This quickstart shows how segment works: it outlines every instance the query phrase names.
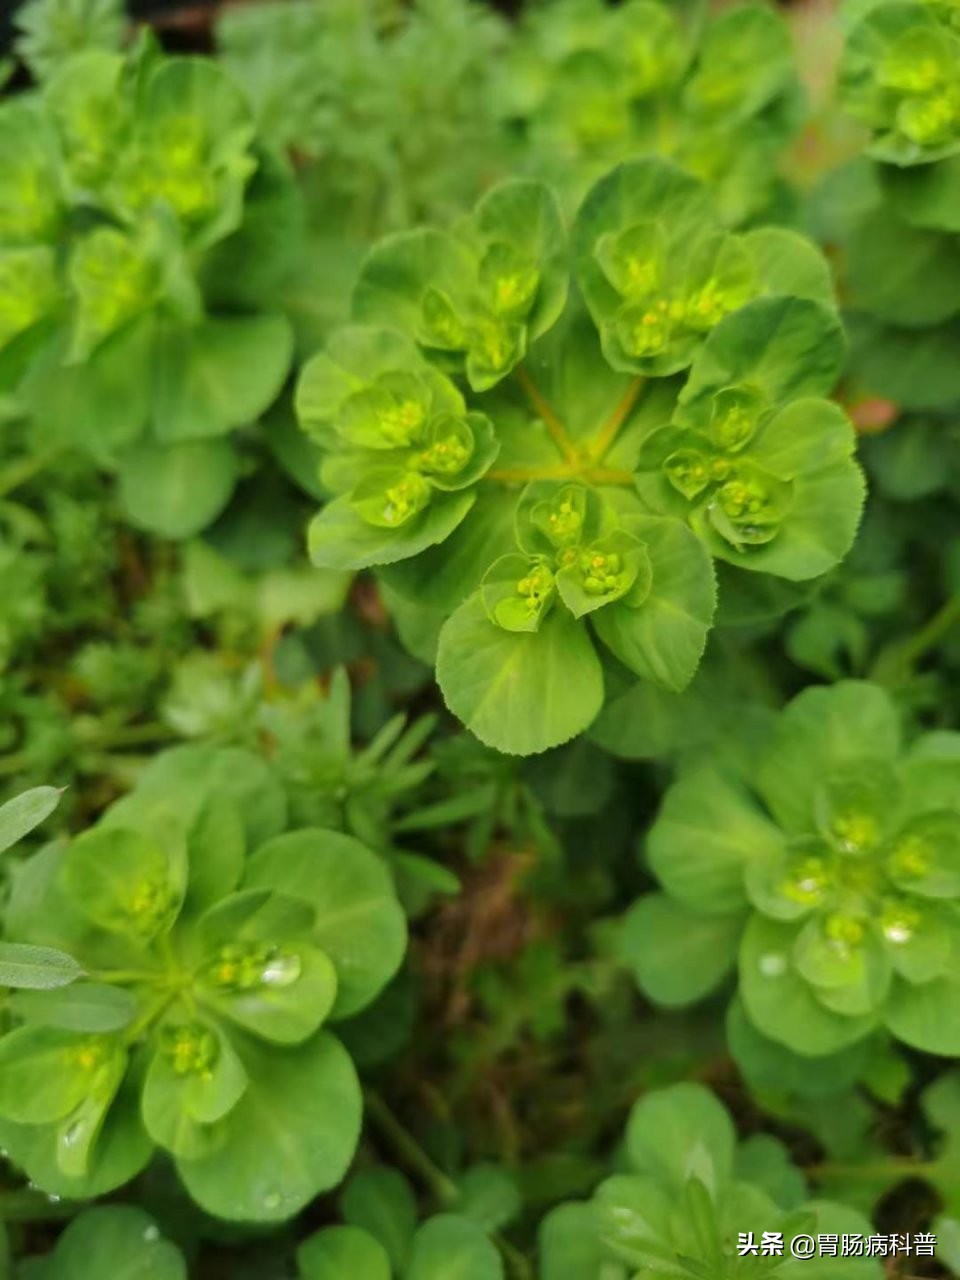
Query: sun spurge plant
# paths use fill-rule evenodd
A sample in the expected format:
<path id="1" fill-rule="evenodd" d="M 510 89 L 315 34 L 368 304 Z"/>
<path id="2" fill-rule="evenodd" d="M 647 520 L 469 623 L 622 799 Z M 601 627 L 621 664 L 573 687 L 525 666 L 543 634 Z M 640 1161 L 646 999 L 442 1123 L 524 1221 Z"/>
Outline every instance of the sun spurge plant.
<path id="1" fill-rule="evenodd" d="M 588 1202 L 564 1204 L 548 1214 L 541 1229 L 542 1280 L 644 1280 L 648 1277 L 675 1276 L 729 1280 L 749 1276 L 771 1277 L 792 1274 L 799 1264 L 789 1253 L 793 1236 L 824 1233 L 870 1234 L 869 1224 L 857 1213 L 840 1204 L 809 1199 L 805 1181 L 780 1141 L 762 1134 L 739 1143 L 731 1117 L 713 1095 L 698 1084 L 682 1083 L 646 1094 L 633 1108 L 626 1128 L 624 1169 L 603 1181 Z M 860 1256 L 843 1260 L 813 1257 L 802 1262 L 803 1273 L 826 1278 L 841 1273 L 866 1278 L 884 1274 L 878 1259 Z M 784 1239 L 784 1256 L 760 1253 L 764 1232 Z"/>
<path id="2" fill-rule="evenodd" d="M 918 461 L 943 473 L 942 461 L 933 462 L 924 444 L 932 429 L 939 454 L 951 427 L 960 388 L 953 352 L 960 329 L 960 211 L 960 34 L 953 5 L 881 3 L 855 21 L 848 35 L 841 65 L 839 92 L 841 106 L 870 129 L 866 154 L 827 179 L 829 212 L 824 230 L 836 246 L 843 292 L 853 315 L 853 371 L 856 388 L 866 396 L 885 396 L 902 411 L 894 438 L 913 451 Z M 917 465 L 897 467 L 907 485 Z"/>
<path id="3" fill-rule="evenodd" d="M 171 1155 L 187 1191 L 207 1210 L 223 1218 L 256 1221 L 284 1220 L 343 1177 L 359 1139 L 361 1093 L 350 1055 L 324 1024 L 351 1016 L 373 1000 L 401 963 L 406 925 L 387 871 L 377 857 L 353 838 L 317 828 L 286 831 L 285 796 L 260 760 L 237 747 L 202 760 L 159 756 L 134 792 L 110 808 L 96 826 L 69 841 L 51 844 L 18 867 L 6 919 L 7 936 L 38 947 L 59 946 L 74 963 L 68 986 L 19 993 L 10 1001 L 14 1024 L 0 1040 L 0 1131 L 5 1149 L 45 1192 L 77 1198 L 97 1196 L 126 1182 L 142 1169 L 158 1147 Z"/>
<path id="4" fill-rule="evenodd" d="M 603 703 L 603 664 L 615 660 L 641 678 L 680 691 L 697 669 L 715 609 L 714 556 L 747 570 L 798 580 L 814 578 L 838 562 L 852 542 L 862 502 L 862 479 L 853 458 L 853 434 L 841 410 L 824 399 L 840 372 L 845 348 L 824 262 L 808 242 L 788 231 L 764 229 L 737 236 L 720 227 L 703 184 L 666 161 L 651 159 L 621 166 L 595 186 L 580 209 L 568 251 L 561 217 L 549 189 L 520 180 L 496 188 L 453 231 L 420 230 L 388 238 L 370 252 L 354 295 L 354 324 L 338 331 L 303 371 L 296 400 L 302 424 L 324 449 L 323 481 L 334 496 L 310 527 L 310 554 L 317 565 L 354 570 L 376 565 L 393 593 L 448 618 L 439 635 L 438 678 L 449 707 L 485 742 L 520 755 L 544 750 L 586 729 Z"/>
<path id="5" fill-rule="evenodd" d="M 845 108 L 868 126 L 873 134 L 869 153 L 879 160 L 900 165 L 924 164 L 960 153 L 960 29 L 956 24 L 956 6 L 932 3 L 880 3 L 870 8 L 848 36 L 841 73 L 840 94 Z"/>
<path id="6" fill-rule="evenodd" d="M 176 538 L 196 532 L 222 510 L 237 479 L 237 457 L 226 435 L 256 418 L 278 392 L 293 353 L 290 330 L 271 293 L 295 251 L 294 233 L 279 241 L 268 224 L 297 198 L 285 171 L 254 151 L 252 122 L 242 95 L 219 66 L 200 57 L 167 57 L 146 37 L 128 55 L 93 49 L 64 60 L 41 86 L 0 104 L 0 385 L 41 429 L 118 472 L 121 499 L 137 524 Z"/>
<path id="7" fill-rule="evenodd" d="M 960 935 L 960 741 L 955 733 L 936 731 L 903 743 L 897 710 L 883 690 L 868 683 L 842 682 L 802 693 L 783 711 L 749 778 L 709 765 L 690 770 L 671 787 L 647 841 L 648 859 L 665 892 L 641 899 L 626 921 L 625 945 L 640 983 L 654 998 L 670 1005 L 683 1005 L 716 988 L 735 967 L 743 1009 L 753 1029 L 797 1054 L 812 1057 L 834 1054 L 883 1028 L 910 1046 L 945 1055 L 960 1052 L 960 1006 L 954 959 Z M 686 960 L 661 945 L 672 934 Z"/>
<path id="8" fill-rule="evenodd" d="M 647 151 L 673 157 L 709 184 L 725 223 L 734 225 L 759 216 L 777 199 L 777 162 L 803 116 L 789 32 L 775 10 L 758 4 L 738 5 L 704 21 L 699 14 L 652 0 L 635 0 L 612 9 L 597 0 L 565 0 L 529 7 L 497 83 L 504 113 L 522 132 L 526 148 L 518 156 L 519 165 L 556 183 L 573 203 L 612 164 Z"/>

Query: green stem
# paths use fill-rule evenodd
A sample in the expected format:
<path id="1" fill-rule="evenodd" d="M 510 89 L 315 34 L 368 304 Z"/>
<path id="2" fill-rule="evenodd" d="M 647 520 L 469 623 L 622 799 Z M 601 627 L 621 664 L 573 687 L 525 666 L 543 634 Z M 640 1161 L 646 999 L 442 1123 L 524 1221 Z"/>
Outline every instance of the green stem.
<path id="1" fill-rule="evenodd" d="M 889 687 L 895 687 L 911 677 L 919 660 L 938 644 L 952 627 L 960 621 L 960 593 L 950 598 L 913 636 L 901 642 L 894 642 L 882 649 L 870 670 L 870 678 Z"/>
<path id="2" fill-rule="evenodd" d="M 534 408 L 541 418 L 558 449 L 568 462 L 576 463 L 579 459 L 579 452 L 556 413 L 539 390 L 526 367 L 522 364 L 515 367 L 515 376 Z"/>
<path id="3" fill-rule="evenodd" d="M 941 640 L 946 633 L 960 620 L 960 593 L 950 598 L 905 645 L 902 652 L 904 661 L 912 666 Z"/>
<path id="4" fill-rule="evenodd" d="M 365 1095 L 368 1114 L 383 1134 L 392 1144 L 403 1160 L 422 1177 L 425 1183 L 440 1204 L 445 1207 L 450 1207 L 459 1199 L 460 1193 L 456 1185 L 436 1164 L 410 1133 L 400 1122 L 380 1095 L 369 1089 Z"/>
<path id="5" fill-rule="evenodd" d="M 123 970 L 108 970 L 98 971 L 94 970 L 87 973 L 91 980 L 118 985 L 132 983 L 155 984 L 165 976 L 156 971 Z"/>
<path id="6" fill-rule="evenodd" d="M 494 1232 L 491 1237 L 503 1255 L 509 1269 L 515 1280 L 533 1280 L 533 1269 L 528 1259 L 505 1238 L 498 1232 Z"/>
<path id="7" fill-rule="evenodd" d="M 397 1118 L 384 1100 L 377 1092 L 368 1089 L 364 1094 L 368 1114 L 408 1166 L 419 1174 L 439 1204 L 446 1209 L 454 1208 L 460 1198 L 460 1190 L 452 1179 L 441 1170 L 413 1136 Z M 492 1232 L 491 1237 L 503 1255 L 514 1280 L 533 1280 L 533 1269 L 522 1253 L 498 1232 Z"/>

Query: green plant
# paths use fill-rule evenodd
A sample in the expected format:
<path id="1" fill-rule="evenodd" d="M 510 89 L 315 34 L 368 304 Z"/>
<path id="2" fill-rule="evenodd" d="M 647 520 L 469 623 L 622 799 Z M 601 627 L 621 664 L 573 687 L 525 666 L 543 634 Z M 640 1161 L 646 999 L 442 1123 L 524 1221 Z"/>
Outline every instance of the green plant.
<path id="1" fill-rule="evenodd" d="M 666 893 L 643 897 L 625 921 L 624 945 L 640 984 L 667 1005 L 682 1005 L 716 988 L 734 967 L 738 971 L 740 1001 L 734 1014 L 747 1019 L 738 1043 L 748 1059 L 756 1033 L 804 1057 L 835 1055 L 882 1027 L 910 1046 L 949 1056 L 960 1051 L 954 1016 L 956 1001 L 951 959 L 957 938 L 955 865 L 960 847 L 956 734 L 940 731 L 902 745 L 897 711 L 880 687 L 843 681 L 831 687 L 804 691 L 783 711 L 762 753 L 762 763 L 739 775 L 728 767 L 697 767 L 671 786 L 649 838 L 647 856 Z"/>
<path id="2" fill-rule="evenodd" d="M 118 0 L 27 0 L 15 14 L 0 116 L 0 1278 L 161 1280 L 728 1280 L 798 1273 L 918 1280 L 960 1275 L 960 915 L 960 540 L 957 0 L 848 0 L 839 6 L 632 0 L 309 0 L 127 11 Z"/>
<path id="3" fill-rule="evenodd" d="M 601 653 L 667 689 L 682 690 L 696 672 L 715 611 L 713 560 L 795 581 L 814 578 L 838 562 L 853 540 L 864 492 L 847 419 L 825 396 L 839 374 L 844 349 L 824 264 L 807 241 L 772 228 L 737 236 L 718 228 L 702 185 L 665 161 L 647 160 L 618 168 L 594 188 L 577 216 L 570 253 L 579 292 L 570 297 L 561 217 L 547 189 L 524 181 L 498 187 L 454 232 L 418 231 L 390 238 L 370 252 L 354 296 L 354 318 L 304 370 L 297 394 L 300 419 L 325 450 L 324 481 L 337 495 L 310 526 L 313 562 L 333 569 L 376 567 L 394 593 L 449 616 L 439 633 L 437 675 L 448 705 L 485 743 L 519 754 L 542 751 L 586 729 L 604 703 Z M 689 370 L 682 388 L 667 379 Z"/>
<path id="4" fill-rule="evenodd" d="M 729 1115 L 710 1093 L 696 1084 L 680 1084 L 649 1094 L 633 1108 L 626 1131 L 624 1169 L 603 1181 L 588 1203 L 563 1205 L 547 1216 L 542 1229 L 543 1280 L 634 1280 L 657 1276 L 682 1276 L 729 1280 L 742 1276 L 778 1276 L 791 1273 L 799 1266 L 789 1247 L 796 1236 L 854 1235 L 864 1239 L 871 1234 L 866 1219 L 841 1205 L 808 1199 L 804 1180 L 777 1139 L 758 1134 L 740 1145 Z M 804 1274 L 829 1277 L 839 1272 L 866 1277 L 883 1275 L 880 1263 L 871 1257 L 849 1258 L 842 1262 L 826 1257 L 808 1257 L 802 1264 Z M 763 1237 L 770 1237 L 773 1248 L 765 1257 L 761 1251 Z"/>
<path id="5" fill-rule="evenodd" d="M 296 259 L 294 230 L 282 242 L 271 226 L 298 199 L 289 175 L 280 164 L 254 149 L 254 130 L 241 94 L 218 65 L 202 58 L 169 57 L 145 37 L 126 55 L 90 48 L 58 63 L 40 87 L 0 105 L 0 153 L 6 157 L 0 194 L 0 275 L 5 299 L 0 327 L 0 380 L 17 408 L 60 444 L 82 449 L 117 474 L 121 501 L 133 522 L 169 537 L 193 535 L 221 512 L 234 488 L 239 468 L 228 434 L 256 419 L 281 388 L 292 354 L 291 331 L 276 299 L 276 284 Z M 255 274 L 237 267 L 249 254 L 258 262 Z"/>
<path id="6" fill-rule="evenodd" d="M 653 0 L 636 0 L 613 9 L 593 0 L 565 0 L 561 3 L 531 5 L 498 82 L 504 113 L 523 130 L 525 145 L 520 164 L 556 183 L 575 202 L 610 165 L 649 150 L 673 158 L 708 183 L 724 221 L 732 226 L 761 219 L 783 201 L 783 184 L 777 173 L 783 152 L 798 130 L 804 111 L 788 29 L 773 9 L 755 3 L 736 6 L 706 20 L 692 6 L 668 6 Z"/>
<path id="7" fill-rule="evenodd" d="M 368 849 L 349 837 L 315 828 L 287 831 L 285 795 L 262 763 L 239 748 L 201 755 L 180 752 L 158 757 L 133 794 L 111 808 L 96 826 L 67 843 L 57 842 L 24 863 L 15 878 L 7 916 L 7 935 L 33 947 L 57 944 L 72 956 L 70 973 L 51 990 L 18 994 L 11 1006 L 17 1025 L 0 1041 L 0 1111 L 4 1145 L 46 1192 L 81 1197 L 103 1194 L 139 1173 L 157 1145 L 171 1154 L 192 1197 L 221 1217 L 252 1221 L 283 1220 L 343 1176 L 358 1140 L 361 1106 L 359 1085 L 348 1053 L 323 1024 L 353 1015 L 373 999 L 395 971 L 403 955 L 406 928 L 387 873 Z"/>

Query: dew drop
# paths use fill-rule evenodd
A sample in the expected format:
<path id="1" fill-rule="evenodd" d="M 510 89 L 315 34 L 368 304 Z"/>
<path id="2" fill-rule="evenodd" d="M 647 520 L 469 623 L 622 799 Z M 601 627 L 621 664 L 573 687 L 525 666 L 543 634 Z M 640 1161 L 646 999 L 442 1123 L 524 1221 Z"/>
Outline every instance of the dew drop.
<path id="1" fill-rule="evenodd" d="M 887 940 L 895 944 L 905 944 L 913 937 L 913 931 L 910 926 L 903 922 L 892 922 L 884 928 L 884 934 Z"/>
<path id="2" fill-rule="evenodd" d="M 291 985 L 301 976 L 301 959 L 296 953 L 278 952 L 268 959 L 261 971 L 260 978 L 262 983 L 269 986 L 284 987 Z"/>
<path id="3" fill-rule="evenodd" d="M 159 1240 L 160 1234 L 158 1227 L 154 1225 L 150 1225 L 143 1231 L 143 1240 L 148 1243 L 153 1243 Z"/>
<path id="4" fill-rule="evenodd" d="M 282 1202 L 282 1198 L 279 1192 L 273 1191 L 266 1194 L 263 1199 L 263 1207 L 269 1211 L 273 1211 L 279 1208 Z"/>
<path id="5" fill-rule="evenodd" d="M 765 977 L 774 978 L 782 976 L 787 971 L 787 959 L 783 953 L 771 952 L 760 957 L 759 964 L 760 971 Z"/>
<path id="6" fill-rule="evenodd" d="M 53 1204 L 57 1204 L 61 1202 L 62 1198 L 61 1196 L 54 1194 L 49 1194 L 47 1197 L 49 1203 Z"/>
<path id="7" fill-rule="evenodd" d="M 62 1141 L 65 1146 L 71 1147 L 77 1144 L 83 1136 L 84 1130 L 84 1125 L 82 1121 L 77 1121 L 66 1129 L 62 1136 Z"/>

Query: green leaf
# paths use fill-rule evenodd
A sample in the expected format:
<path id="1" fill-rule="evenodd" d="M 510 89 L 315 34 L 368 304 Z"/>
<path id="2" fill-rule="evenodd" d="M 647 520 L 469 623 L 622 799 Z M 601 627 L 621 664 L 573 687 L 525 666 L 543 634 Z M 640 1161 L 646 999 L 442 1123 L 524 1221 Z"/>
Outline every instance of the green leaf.
<path id="1" fill-rule="evenodd" d="M 39 1125 L 51 1124 L 66 1119 L 78 1108 L 98 1081 L 98 1074 L 111 1049 L 99 1047 L 108 1042 L 55 1028 L 26 1026 L 7 1033 L 0 1041 L 0 1114 L 19 1123 Z"/>
<path id="2" fill-rule="evenodd" d="M 721 985 L 734 968 L 743 921 L 740 916 L 694 914 L 662 894 L 650 894 L 638 900 L 623 921 L 619 951 L 641 989 L 659 1005 L 678 1007 L 693 1003 Z"/>
<path id="3" fill-rule="evenodd" d="M 633 296 L 645 303 L 665 296 L 667 263 L 677 259 L 672 247 L 686 244 L 688 253 L 697 236 L 713 227 L 714 221 L 706 188 L 671 162 L 653 157 L 618 166 L 591 189 L 581 206 L 573 232 L 574 269 L 587 306 L 600 331 L 605 357 L 614 368 L 661 377 L 687 366 L 700 340 L 690 332 L 676 339 L 665 337 L 661 348 L 646 355 L 631 355 L 617 336 L 616 325 L 625 305 Z"/>
<path id="4" fill-rule="evenodd" d="M 335 1018 L 349 1017 L 371 1002 L 398 970 L 406 948 L 406 923 L 390 875 L 384 863 L 359 841 L 338 832 L 309 829 L 281 835 L 261 846 L 249 861 L 245 884 L 252 888 L 266 888 L 295 895 L 315 908 L 311 935 L 316 945 L 331 959 L 337 976 L 337 997 L 331 1014 Z"/>
<path id="5" fill-rule="evenodd" d="M 805 237 L 783 227 L 765 226 L 748 232 L 743 238 L 743 243 L 755 261 L 760 279 L 767 293 L 784 297 L 807 298 L 829 307 L 835 306 L 834 284 L 828 261 L 816 246 Z"/>
<path id="6" fill-rule="evenodd" d="M 114 1280 L 187 1280 L 187 1270 L 185 1260 L 176 1246 L 162 1236 L 152 1218 L 139 1208 L 127 1205 L 107 1205 L 86 1209 L 68 1225 L 45 1262 L 43 1272 L 44 1280 L 99 1280 L 108 1275 Z"/>
<path id="7" fill-rule="evenodd" d="M 58 805 L 62 791 L 54 787 L 41 786 L 22 793 L 0 806 L 0 852 L 7 850 L 44 821 Z"/>
<path id="8" fill-rule="evenodd" d="M 681 1191 L 690 1177 L 692 1165 L 700 1147 L 706 1153 L 712 1172 L 713 1185 L 718 1188 L 726 1184 L 731 1174 L 736 1140 L 733 1123 L 724 1108 L 710 1092 L 701 1085 L 683 1082 L 648 1094 L 634 1105 L 628 1122 L 626 1138 L 627 1156 L 633 1169 L 665 1183 L 675 1192 Z"/>
<path id="9" fill-rule="evenodd" d="M 182 891 L 167 855 L 149 836 L 130 830 L 108 826 L 89 830 L 75 839 L 69 847 L 60 872 L 59 880 L 61 887 L 87 920 L 100 928 L 127 936 L 143 945 L 172 926 L 182 900 Z"/>
<path id="10" fill-rule="evenodd" d="M 471 490 L 435 495 L 421 512 L 402 526 L 395 528 L 372 525 L 362 518 L 348 496 L 335 498 L 311 522 L 308 529 L 308 547 L 312 562 L 320 567 L 345 570 L 355 570 L 376 565 L 385 565 L 417 555 L 435 544 L 443 542 L 462 522 L 473 506 L 476 496 Z"/>
<path id="11" fill-rule="evenodd" d="M 88 1033 L 105 1033 L 121 1030 L 131 1024 L 139 1008 L 135 995 L 126 988 L 90 981 L 75 981 L 64 991 L 20 992 L 12 998 L 11 1005 L 19 1017 L 30 1024 Z"/>
<path id="12" fill-rule="evenodd" d="M 746 1015 L 741 998 L 735 997 L 728 1009 L 726 1028 L 731 1054 L 751 1088 L 761 1094 L 796 1096 L 802 1099 L 834 1098 L 859 1080 L 877 1048 L 875 1038 L 864 1039 L 836 1053 L 817 1057 L 815 1070 L 811 1069 L 810 1059 L 792 1051 L 782 1044 L 762 1034 Z"/>
<path id="13" fill-rule="evenodd" d="M 143 1080 L 142 1113 L 146 1130 L 156 1142 L 175 1155 L 187 1158 L 204 1155 L 211 1147 L 215 1148 L 221 1133 L 209 1127 L 228 1115 L 238 1103 L 248 1085 L 246 1073 L 225 1032 L 213 1023 L 167 1021 L 161 1027 Z"/>
<path id="14" fill-rule="evenodd" d="M 248 847 L 253 849 L 286 828 L 287 820 L 287 802 L 284 788 L 272 768 L 260 755 L 239 747 L 220 747 L 209 744 L 195 744 L 171 748 L 155 756 L 141 775 L 137 787 L 137 794 L 173 798 L 191 812 L 197 813 L 210 795 L 220 795 L 233 806 L 241 817 L 246 833 Z"/>
<path id="15" fill-rule="evenodd" d="M 466 1219 L 454 1214 L 442 1214 L 434 1217 L 419 1229 L 414 1237 L 407 1280 L 503 1280 L 504 1272 L 498 1251 L 481 1228 Z"/>
<path id="16" fill-rule="evenodd" d="M 754 300 L 718 324 L 697 355 L 680 396 L 675 420 L 679 425 L 697 427 L 706 424 L 713 395 L 729 386 L 748 385 L 761 391 L 770 405 L 800 398 L 827 395 L 835 385 L 843 366 L 846 350 L 842 327 L 835 311 L 807 298 L 777 297 Z"/>
<path id="17" fill-rule="evenodd" d="M 887 207 L 883 207 L 861 221 L 847 248 L 846 265 L 850 306 L 873 314 L 893 324 L 908 327 L 925 327 L 949 320 L 960 312 L 960 252 L 955 235 L 910 226 L 896 218 Z"/>
<path id="18" fill-rule="evenodd" d="M 238 474 L 238 460 L 231 446 L 222 440 L 191 441 L 167 446 L 144 440 L 122 455 L 119 471 L 120 497 L 128 519 L 133 523 L 161 537 L 180 539 L 192 537 L 212 523 L 223 511 L 232 495 Z"/>
<path id="19" fill-rule="evenodd" d="M 53 948 L 20 943 L 0 942 L 0 986 L 12 988 L 23 988 L 41 991 L 68 986 L 83 974 L 83 970 L 74 958 Z"/>
<path id="20" fill-rule="evenodd" d="M 634 605 L 631 596 L 592 615 L 591 624 L 604 644 L 633 672 L 669 690 L 679 692 L 688 685 L 700 663 L 716 605 L 716 588 L 709 556 L 696 537 L 679 521 L 649 517 L 630 517 L 627 527 L 641 539 L 651 562 L 652 576 L 649 592 Z"/>
<path id="21" fill-rule="evenodd" d="M 335 1226 L 322 1229 L 303 1242 L 297 1250 L 297 1263 L 302 1280 L 341 1280 L 345 1276 L 362 1280 L 391 1280 L 390 1258 L 376 1239 L 365 1231 L 353 1226 Z"/>
<path id="22" fill-rule="evenodd" d="M 933 329 L 917 330 L 888 326 L 863 316 L 852 316 L 847 321 L 853 344 L 849 372 L 874 395 L 892 400 L 903 409 L 923 410 L 950 407 L 960 399 L 960 366 L 954 357 L 960 337 L 960 323 L 953 321 Z"/>
<path id="23" fill-rule="evenodd" d="M 842 681 L 830 687 L 811 688 L 798 695 L 783 712 L 775 731 L 774 739 L 760 767 L 756 778 L 758 789 L 776 819 L 788 832 L 803 833 L 811 831 L 814 793 L 824 777 L 847 765 L 865 760 L 894 760 L 900 749 L 899 715 L 889 697 L 880 687 L 857 681 Z"/>
<path id="24" fill-rule="evenodd" d="M 322 1031 L 301 1045 L 276 1047 L 237 1035 L 233 1042 L 250 1081 L 242 1099 L 221 1123 L 223 1128 L 216 1151 L 196 1159 L 178 1159 L 178 1171 L 192 1197 L 211 1214 L 229 1221 L 280 1222 L 292 1217 L 320 1193 L 329 1190 L 341 1180 L 355 1152 L 360 1133 L 361 1093 L 351 1060 L 336 1038 Z"/>
<path id="25" fill-rule="evenodd" d="M 932 7 L 914 2 L 873 6 L 848 35 L 840 69 L 840 100 L 849 113 L 873 129 L 875 137 L 867 153 L 880 160 L 899 165 L 925 164 L 960 151 L 960 128 L 953 113 L 946 111 L 946 128 L 942 106 L 949 105 L 949 93 L 955 90 L 955 69 L 960 52 L 960 39 L 937 21 Z"/>
<path id="26" fill-rule="evenodd" d="M 960 1055 L 960 982 L 951 974 L 919 985 L 900 979 L 895 980 L 886 1008 L 885 1025 L 898 1039 L 921 1051 L 951 1057 Z"/>
<path id="27" fill-rule="evenodd" d="M 567 298 L 568 272 L 565 231 L 562 216 L 553 193 L 540 183 L 518 178 L 496 186 L 479 201 L 473 216 L 473 223 L 479 236 L 495 245 L 505 245 L 518 252 L 524 261 L 535 265 L 540 276 L 533 308 L 525 320 L 531 342 L 549 330 L 561 316 Z M 500 281 L 495 278 L 490 283 L 495 286 Z"/>
<path id="28" fill-rule="evenodd" d="M 891 166 L 878 166 L 884 187 L 899 215 L 912 226 L 960 233 L 960 157 L 955 156 L 933 164 L 902 168 Z"/>
<path id="29" fill-rule="evenodd" d="M 155 1148 L 147 1136 L 140 1117 L 140 1085 L 129 1074 L 121 1083 L 104 1117 L 100 1111 L 100 1100 L 94 1099 L 96 1108 L 92 1116 L 82 1108 L 59 1126 L 15 1123 L 0 1120 L 0 1144 L 34 1183 L 49 1194 L 74 1199 L 92 1198 L 103 1195 L 128 1182 L 144 1168 Z M 83 1124 L 83 1132 L 72 1145 L 79 1157 L 64 1168 L 62 1141 L 64 1131 L 73 1129 L 79 1119 Z M 32 1081 L 27 1087 L 32 1091 L 35 1085 Z"/>
<path id="30" fill-rule="evenodd" d="M 420 613 L 427 607 L 440 609 L 446 617 L 479 587 L 485 572 L 499 557 L 515 550 L 514 519 L 516 508 L 516 495 L 498 486 L 478 491 L 476 501 L 467 515 L 443 542 L 428 548 L 414 557 L 384 567 L 380 577 Z"/>
<path id="31" fill-rule="evenodd" d="M 738 547 L 716 530 L 715 520 L 711 522 L 713 504 L 694 515 L 693 525 L 715 555 L 742 569 L 778 575 L 791 581 L 805 581 L 822 575 L 837 565 L 853 544 L 863 509 L 866 489 L 863 473 L 852 458 L 843 458 L 819 470 L 798 476 L 771 540 L 756 544 L 745 542 Z"/>
<path id="32" fill-rule="evenodd" d="M 400 1172 L 392 1168 L 374 1166 L 356 1173 L 350 1180 L 341 1196 L 341 1211 L 346 1222 L 372 1235 L 388 1254 L 394 1273 L 398 1275 L 405 1274 L 418 1219 L 417 1202 L 410 1184 Z"/>
<path id="33" fill-rule="evenodd" d="M 248 954 L 243 945 L 228 944 L 209 960 L 200 980 L 198 995 L 203 1004 L 218 1015 L 262 1038 L 278 1044 L 297 1044 L 311 1036 L 328 1017 L 336 999 L 337 975 L 333 962 L 325 952 L 301 939 L 261 935 L 262 945 L 252 945 L 251 965 L 260 972 L 248 980 L 246 973 L 235 976 L 234 952 L 239 952 L 236 962 L 242 967 Z"/>
<path id="34" fill-rule="evenodd" d="M 457 1201 L 458 1214 L 469 1219 L 488 1232 L 493 1232 L 509 1224 L 519 1216 L 522 1208 L 522 1198 L 515 1176 L 503 1166 L 491 1164 L 478 1164 L 467 1170 L 458 1180 L 459 1197 Z"/>
<path id="35" fill-rule="evenodd" d="M 152 410 L 155 433 L 159 443 L 172 444 L 220 435 L 254 422 L 266 410 L 279 393 L 288 372 L 293 352 L 292 330 L 284 316 L 262 315 L 256 316 L 207 319 L 190 328 L 165 328 L 158 333 L 152 372 Z"/>
<path id="36" fill-rule="evenodd" d="M 650 865 L 667 892 L 691 911 L 722 915 L 736 913 L 746 905 L 744 874 L 750 862 L 776 858 L 783 845 L 783 835 L 760 810 L 740 785 L 714 768 L 706 767 L 685 774 L 667 791 L 659 815 L 649 834 L 647 846 Z"/>
<path id="37" fill-rule="evenodd" d="M 624 1280 L 627 1274 L 625 1267 L 613 1272 L 609 1253 L 600 1236 L 598 1215 L 593 1205 L 568 1203 L 551 1210 L 543 1220 L 540 1230 L 540 1256 L 542 1280 L 592 1280 L 603 1273 L 603 1267 L 610 1268 L 611 1280 Z"/>
<path id="38" fill-rule="evenodd" d="M 459 607 L 441 630 L 436 674 L 447 705 L 482 742 L 508 754 L 528 755 L 549 749 L 579 734 L 591 723 L 602 705 L 603 685 L 600 663 L 584 627 L 561 608 L 553 609 L 536 633 L 507 632 L 490 621 L 478 594 Z"/>
<path id="39" fill-rule="evenodd" d="M 790 958 L 797 928 L 753 915 L 744 933 L 740 953 L 740 992 L 747 1015 L 761 1032 L 799 1054 L 809 1057 L 835 1053 L 863 1038 L 877 1025 L 877 1015 L 844 1016 L 830 1011 L 817 1000 L 811 988 L 797 973 Z"/>

